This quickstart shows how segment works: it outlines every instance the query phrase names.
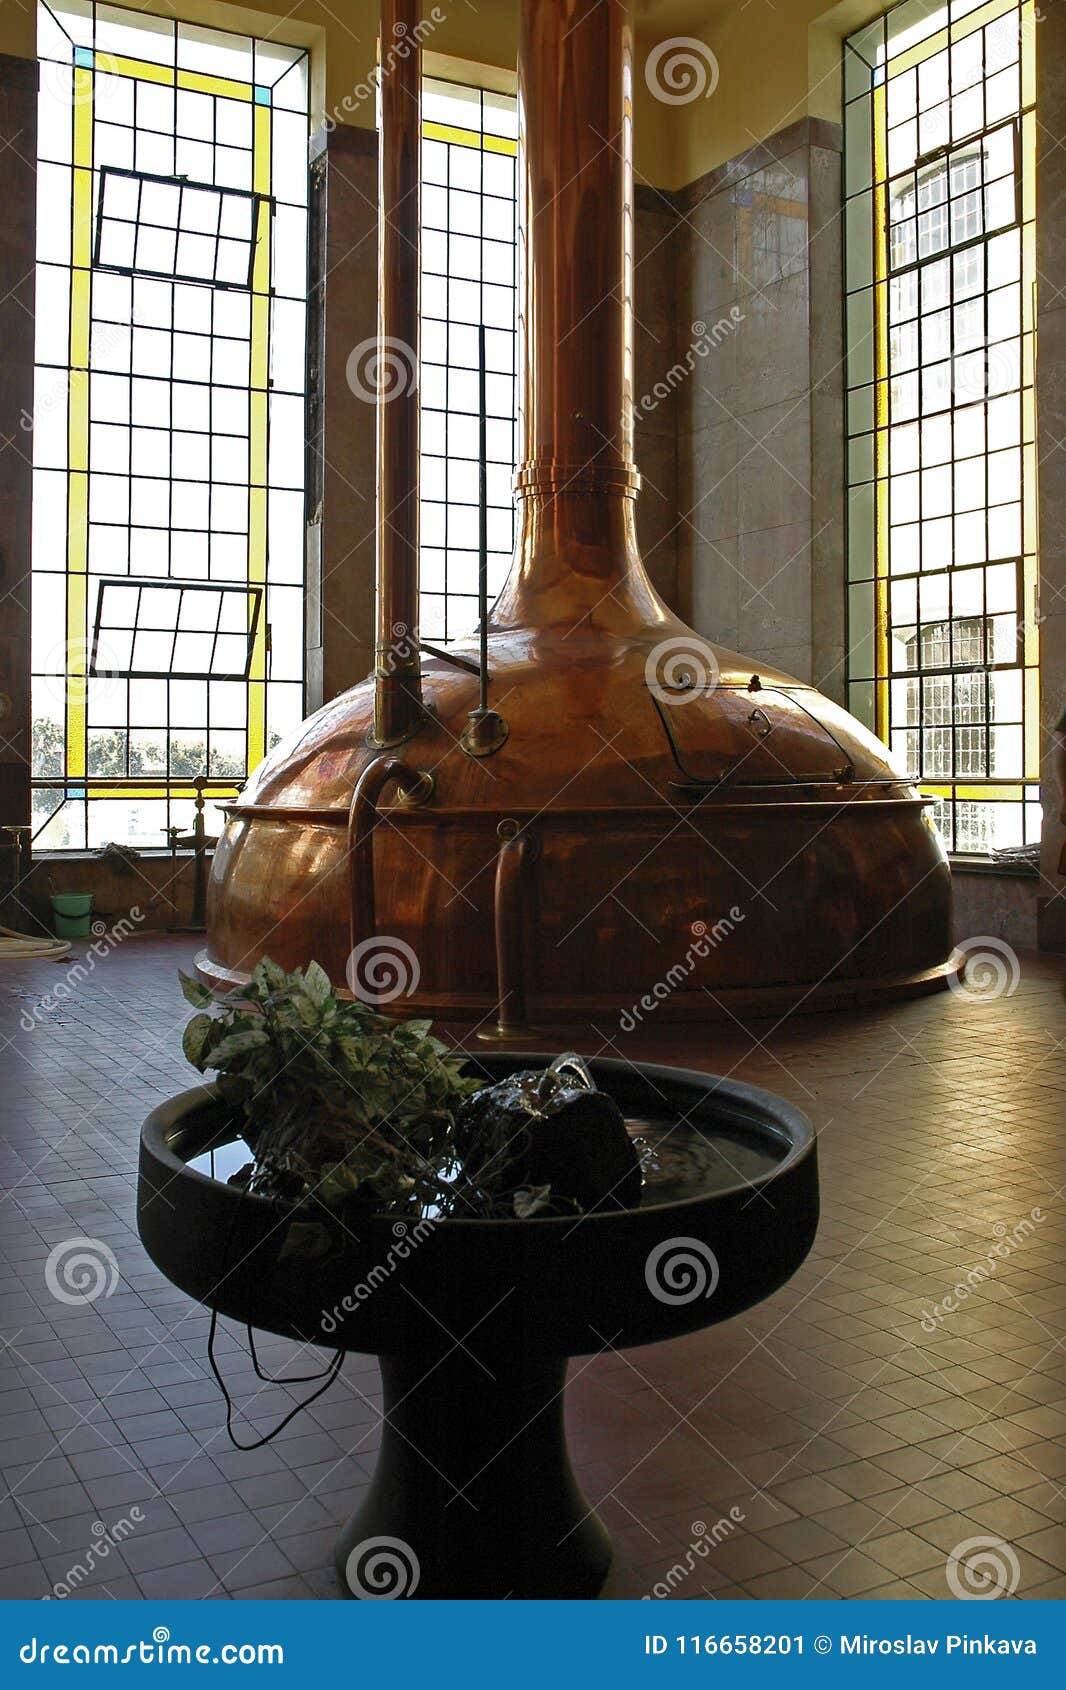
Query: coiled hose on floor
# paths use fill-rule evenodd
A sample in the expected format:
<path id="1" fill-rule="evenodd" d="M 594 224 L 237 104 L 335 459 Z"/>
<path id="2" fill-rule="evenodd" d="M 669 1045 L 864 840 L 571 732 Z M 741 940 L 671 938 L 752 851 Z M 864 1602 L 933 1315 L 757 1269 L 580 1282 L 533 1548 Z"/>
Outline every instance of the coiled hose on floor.
<path id="1" fill-rule="evenodd" d="M 71 947 L 68 941 L 45 934 L 37 936 L 25 935 L 0 924 L 0 961 L 40 958 L 57 960 L 69 954 Z"/>

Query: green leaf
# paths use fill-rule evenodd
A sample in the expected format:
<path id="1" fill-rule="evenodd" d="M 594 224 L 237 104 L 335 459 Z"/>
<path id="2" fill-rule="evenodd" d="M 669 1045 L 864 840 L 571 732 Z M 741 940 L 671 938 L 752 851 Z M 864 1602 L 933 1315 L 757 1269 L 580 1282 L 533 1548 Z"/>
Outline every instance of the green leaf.
<path id="1" fill-rule="evenodd" d="M 313 1255 L 331 1246 L 332 1227 L 303 1221 L 313 1196 L 325 1213 L 351 1200 L 409 1215 L 441 1200 L 442 1171 L 455 1164 L 453 1141 L 456 1112 L 465 1096 L 480 1083 L 460 1076 L 463 1058 L 431 1037 L 430 1022 L 392 1023 L 365 1004 L 336 998 L 326 970 L 316 961 L 292 972 L 263 957 L 238 996 L 215 997 L 195 981 L 181 983 L 199 1010 L 217 1005 L 215 1018 L 203 1012 L 192 1021 L 183 1041 L 190 1060 L 202 1070 L 217 1070 L 219 1092 L 228 1105 L 241 1111 L 256 1160 L 252 1185 L 301 1215 L 300 1229 L 286 1245 L 286 1255 Z"/>
<path id="2" fill-rule="evenodd" d="M 179 980 L 183 996 L 194 1008 L 203 1009 L 216 1002 L 210 989 L 201 982 L 187 975 L 179 969 Z"/>
<path id="3" fill-rule="evenodd" d="M 204 1067 L 204 1057 L 210 1045 L 217 1023 L 209 1014 L 199 1014 L 191 1019 L 184 1029 L 182 1040 L 183 1053 L 190 1063 L 202 1071 Z"/>
<path id="4" fill-rule="evenodd" d="M 304 973 L 304 987 L 307 995 L 317 1008 L 321 1008 L 332 994 L 332 984 L 326 971 L 317 962 L 312 961 L 307 967 Z"/>
<path id="5" fill-rule="evenodd" d="M 223 1038 L 211 1053 L 211 1066 L 218 1067 L 228 1064 L 234 1056 L 243 1055 L 255 1049 L 268 1045 L 270 1041 L 269 1033 L 258 1027 L 251 1027 L 246 1029 L 232 1032 Z"/>
<path id="6" fill-rule="evenodd" d="M 264 993 L 270 994 L 289 983 L 289 978 L 284 969 L 267 957 L 263 957 L 256 965 L 251 977 L 251 984 Z"/>

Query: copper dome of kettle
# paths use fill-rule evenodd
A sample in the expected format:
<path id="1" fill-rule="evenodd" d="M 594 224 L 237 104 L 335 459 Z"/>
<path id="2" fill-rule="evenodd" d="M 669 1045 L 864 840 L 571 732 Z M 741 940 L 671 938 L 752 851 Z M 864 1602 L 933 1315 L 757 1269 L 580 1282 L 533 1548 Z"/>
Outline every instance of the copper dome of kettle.
<path id="1" fill-rule="evenodd" d="M 417 395 L 399 396 L 379 408 L 379 628 L 377 675 L 326 704 L 262 762 L 232 807 L 213 862 L 203 974 L 219 984 L 239 983 L 264 953 L 291 967 L 317 957 L 334 980 L 401 1013 L 425 1012 L 519 1027 L 524 1018 L 615 1017 L 648 997 L 658 1017 L 712 1017 L 731 1008 L 811 1007 L 938 985 L 950 954 L 950 870 L 927 808 L 871 732 L 809 685 L 701 639 L 660 600 L 639 558 L 634 517 L 639 481 L 633 459 L 631 31 L 616 0 L 523 0 L 519 62 L 524 457 L 516 479 L 521 524 L 512 571 L 479 639 L 428 655 L 417 643 Z M 417 346 L 419 59 L 414 51 L 382 80 L 380 332 Z M 383 22 L 417 23 L 413 0 L 386 0 Z"/>

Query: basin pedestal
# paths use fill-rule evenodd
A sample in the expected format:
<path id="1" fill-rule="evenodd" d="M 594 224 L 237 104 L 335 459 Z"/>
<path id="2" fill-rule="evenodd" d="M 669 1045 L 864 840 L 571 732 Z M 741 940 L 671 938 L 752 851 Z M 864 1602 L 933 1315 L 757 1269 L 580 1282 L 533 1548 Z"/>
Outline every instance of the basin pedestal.
<path id="1" fill-rule="evenodd" d="M 595 1598 L 606 1577 L 612 1556 L 608 1534 L 578 1486 L 566 1448 L 564 1418 L 565 1358 L 474 1354 L 460 1343 L 435 1365 L 424 1356 L 382 1356 L 385 1415 L 382 1442 L 369 1494 L 339 1537 L 335 1565 L 348 1592 L 361 1597 L 394 1592 L 369 1588 L 372 1577 L 418 1579 L 410 1594 L 422 1598 Z M 381 1539 L 394 1540 L 396 1547 L 374 1558 Z"/>

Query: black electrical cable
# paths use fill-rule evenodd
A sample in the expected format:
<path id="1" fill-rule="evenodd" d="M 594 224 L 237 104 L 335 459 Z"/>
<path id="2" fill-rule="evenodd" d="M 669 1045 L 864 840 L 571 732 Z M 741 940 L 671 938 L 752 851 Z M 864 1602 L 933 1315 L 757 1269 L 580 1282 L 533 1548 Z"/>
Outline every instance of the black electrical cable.
<path id="1" fill-rule="evenodd" d="M 251 1326 L 247 1327 L 257 1373 L 266 1383 L 296 1383 L 309 1382 L 313 1379 L 325 1379 L 319 1388 L 292 1409 L 272 1430 L 250 1443 L 241 1443 L 233 1431 L 234 1404 L 216 1361 L 215 1344 L 218 1320 L 218 1310 L 212 1310 L 208 1342 L 208 1359 L 226 1404 L 226 1431 L 234 1447 L 243 1451 L 255 1450 L 271 1442 L 299 1414 L 325 1393 L 338 1376 L 345 1352 L 339 1348 L 322 1374 L 286 1380 L 272 1380 L 260 1372 L 255 1357 Z"/>
<path id="2" fill-rule="evenodd" d="M 215 1348 L 219 1316 L 217 1309 L 212 1307 L 207 1350 L 209 1363 L 226 1405 L 226 1431 L 233 1446 L 243 1451 L 251 1451 L 269 1444 L 299 1414 L 325 1393 L 338 1376 L 344 1357 L 344 1349 L 337 1349 L 327 1367 L 320 1372 L 305 1376 L 273 1377 L 263 1372 L 260 1365 L 251 1324 L 247 1324 L 249 1347 L 255 1373 L 263 1382 L 282 1385 L 323 1382 L 320 1388 L 294 1407 L 272 1430 L 251 1443 L 240 1443 L 233 1430 L 234 1404 L 217 1362 Z M 225 1248 L 223 1281 L 226 1277 L 239 1211 L 245 1194 L 242 1190 L 233 1212 Z"/>

